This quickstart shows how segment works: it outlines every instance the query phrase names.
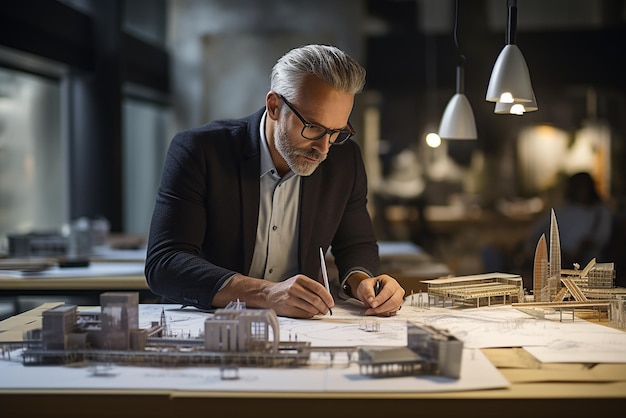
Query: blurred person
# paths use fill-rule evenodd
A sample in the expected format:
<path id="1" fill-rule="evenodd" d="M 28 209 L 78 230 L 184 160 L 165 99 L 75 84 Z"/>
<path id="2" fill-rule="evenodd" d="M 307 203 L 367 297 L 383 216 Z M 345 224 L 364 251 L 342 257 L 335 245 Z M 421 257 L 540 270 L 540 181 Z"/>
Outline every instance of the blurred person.
<path id="1" fill-rule="evenodd" d="M 265 106 L 253 114 L 240 119 L 213 121 L 201 127 L 177 133 L 170 144 L 151 222 L 145 272 L 151 291 L 172 301 L 205 309 L 223 307 L 236 299 L 253 308 L 271 308 L 280 316 L 304 318 L 327 313 L 334 305 L 334 298 L 316 278 L 320 276 L 320 247 L 324 253 L 330 248 L 337 266 L 340 282 L 339 297 L 354 297 L 364 303 L 366 315 L 395 315 L 403 302 L 404 290 L 394 278 L 381 273 L 377 242 L 367 207 L 367 178 L 359 147 L 351 138 L 355 132 L 349 121 L 355 98 L 365 84 L 365 70 L 353 59 L 334 46 L 308 45 L 290 51 L 277 61 L 271 72 L 270 89 L 265 98 Z"/>
<path id="2" fill-rule="evenodd" d="M 583 267 L 594 258 L 603 263 L 607 253 L 607 246 L 611 238 L 613 215 L 608 205 L 603 201 L 598 192 L 592 176 L 586 172 L 579 172 L 569 177 L 565 180 L 563 192 L 563 203 L 554 208 L 558 226 L 561 250 L 561 267 L 567 269 L 572 269 L 575 262 Z M 550 213 L 548 212 L 541 217 L 532 228 L 527 245 L 527 254 L 534 254 L 535 247 L 541 235 L 545 234 L 549 246 Z"/>

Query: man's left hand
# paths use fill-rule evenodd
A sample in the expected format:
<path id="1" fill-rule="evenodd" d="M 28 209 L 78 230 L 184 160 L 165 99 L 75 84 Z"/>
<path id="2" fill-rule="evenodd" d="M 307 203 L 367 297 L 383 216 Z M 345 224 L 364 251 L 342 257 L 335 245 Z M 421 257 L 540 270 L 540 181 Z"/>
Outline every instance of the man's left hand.
<path id="1" fill-rule="evenodd" d="M 361 280 L 356 288 L 353 292 L 354 296 L 363 302 L 369 308 L 365 311 L 365 315 L 390 316 L 396 315 L 401 308 L 404 301 L 405 291 L 393 277 L 384 274 L 379 276 L 371 278 L 365 278 Z M 379 290 L 376 294 L 376 283 L 379 282 Z"/>

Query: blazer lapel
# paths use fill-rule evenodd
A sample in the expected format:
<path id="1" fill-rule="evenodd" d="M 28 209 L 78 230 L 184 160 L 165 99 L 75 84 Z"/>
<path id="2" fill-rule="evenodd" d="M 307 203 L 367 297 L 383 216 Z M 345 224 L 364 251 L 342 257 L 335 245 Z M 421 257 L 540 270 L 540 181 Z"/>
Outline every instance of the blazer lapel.
<path id="1" fill-rule="evenodd" d="M 241 187 L 243 234 L 244 232 L 243 242 L 244 260 L 246 273 L 250 270 L 256 238 L 258 220 L 259 196 L 259 159 L 254 160 L 249 160 L 243 163 L 241 167 L 241 177 L 242 175 Z"/>
<path id="2" fill-rule="evenodd" d="M 318 248 L 311 248 L 311 245 L 320 245 L 313 241 L 315 228 L 323 228 L 323 226 L 316 223 L 316 214 L 320 199 L 321 185 L 321 177 L 318 169 L 311 176 L 303 177 L 302 180 L 300 196 L 300 222 L 299 227 L 300 229 L 298 262 L 303 272 L 307 273 L 306 254 L 313 250 L 318 251 Z"/>
<path id="3" fill-rule="evenodd" d="M 243 152 L 243 159 L 240 166 L 241 186 L 240 194 L 242 203 L 243 243 L 243 256 L 245 272 L 247 274 L 250 268 L 255 247 L 258 219 L 258 212 L 260 196 L 260 142 L 259 125 L 263 111 L 263 109 L 254 115 L 249 126 L 250 131 L 246 140 Z"/>

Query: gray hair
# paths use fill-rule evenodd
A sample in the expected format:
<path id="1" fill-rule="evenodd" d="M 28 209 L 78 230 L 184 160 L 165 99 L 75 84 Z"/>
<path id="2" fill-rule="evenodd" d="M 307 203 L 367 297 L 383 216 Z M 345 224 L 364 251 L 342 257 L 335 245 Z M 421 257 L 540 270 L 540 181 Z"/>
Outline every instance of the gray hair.
<path id="1" fill-rule="evenodd" d="M 289 99 L 293 99 L 304 78 L 309 75 L 315 75 L 335 89 L 342 92 L 354 94 L 361 92 L 365 84 L 365 70 L 358 62 L 336 47 L 324 45 L 306 45 L 292 50 L 288 52 L 276 62 L 271 73 L 271 90 L 283 95 Z"/>

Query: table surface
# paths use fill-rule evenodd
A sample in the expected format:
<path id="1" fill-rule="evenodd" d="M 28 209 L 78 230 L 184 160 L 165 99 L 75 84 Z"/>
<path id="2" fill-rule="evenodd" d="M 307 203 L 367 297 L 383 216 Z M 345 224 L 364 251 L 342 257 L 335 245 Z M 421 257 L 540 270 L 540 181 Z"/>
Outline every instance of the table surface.
<path id="1" fill-rule="evenodd" d="M 319 416 L 389 416 L 395 411 L 442 417 L 474 416 L 495 417 L 507 416 L 560 417 L 594 416 L 601 411 L 626 410 L 626 364 L 540 364 L 521 348 L 481 349 L 487 357 L 512 384 L 507 388 L 501 389 L 453 392 L 416 393 L 301 392 L 238 392 L 159 390 L 56 390 L 52 389 L 34 390 L 0 390 L 0 405 L 10 411 L 17 411 L 10 416 L 30 416 L 33 407 L 39 411 L 45 410 L 48 416 L 123 416 L 172 417 L 207 409 L 213 414 L 225 414 L 282 417 L 294 417 L 294 411 L 319 411 Z M 0 322 L 0 336 L 6 332 L 4 342 L 11 332 L 17 335 L 27 329 L 38 328 L 41 324 L 41 311 L 56 305 L 51 303 Z"/>
<path id="2" fill-rule="evenodd" d="M 88 267 L 54 267 L 38 272 L 18 272 L 0 271 L 0 291 L 16 291 L 71 290 L 75 291 L 86 290 L 137 290 L 148 289 L 144 273 L 144 262 L 131 261 L 133 262 L 91 262 Z"/>

